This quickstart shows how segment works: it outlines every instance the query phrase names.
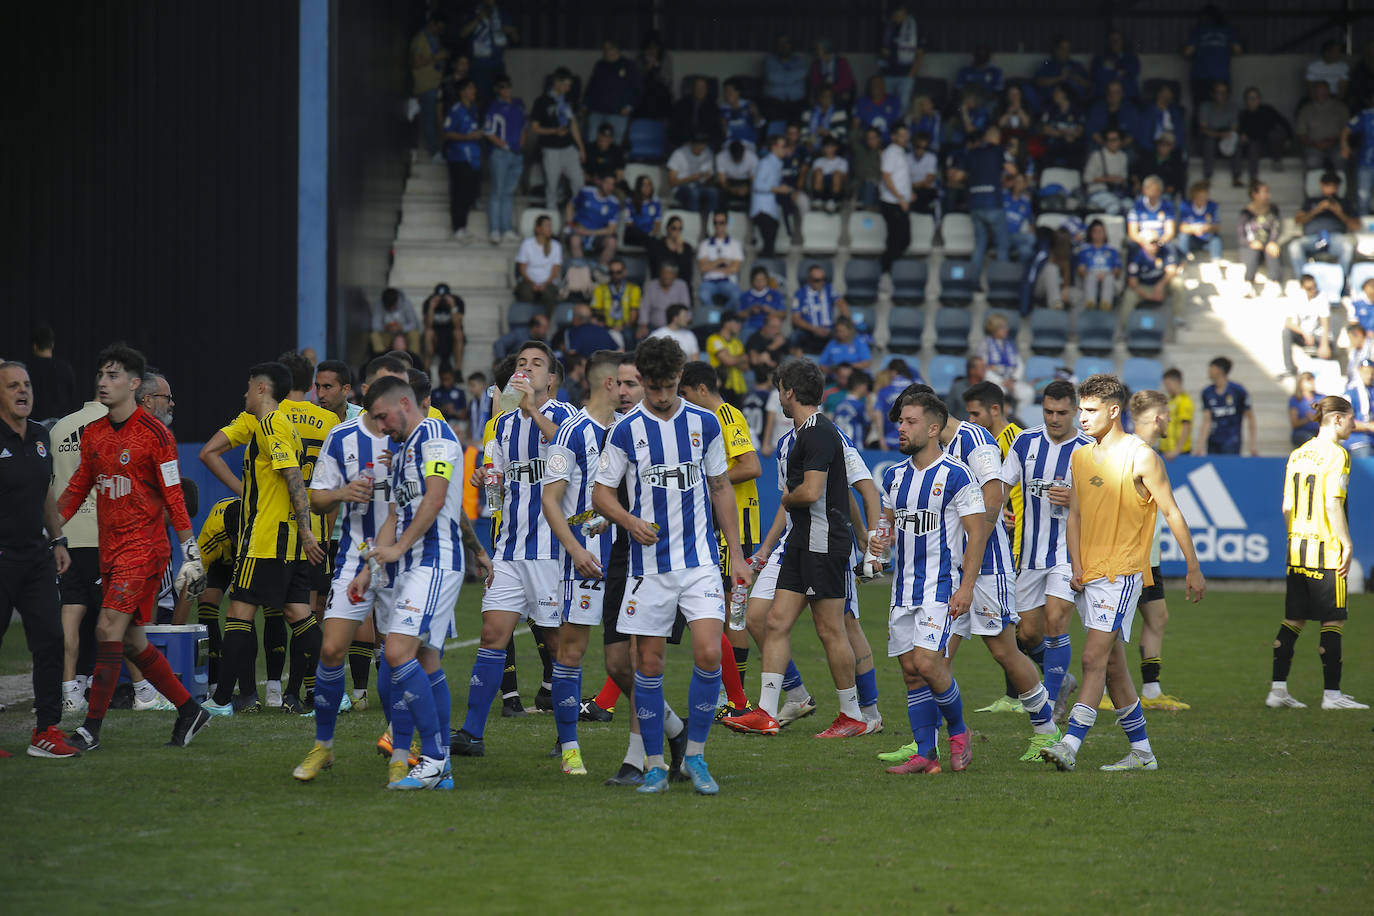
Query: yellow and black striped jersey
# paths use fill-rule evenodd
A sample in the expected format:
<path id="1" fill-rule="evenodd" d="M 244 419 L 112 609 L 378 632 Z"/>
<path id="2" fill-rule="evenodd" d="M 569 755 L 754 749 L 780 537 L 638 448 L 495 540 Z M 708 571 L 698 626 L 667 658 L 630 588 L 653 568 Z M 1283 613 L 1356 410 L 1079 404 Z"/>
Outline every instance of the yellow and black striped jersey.
<path id="1" fill-rule="evenodd" d="M 759 497 L 756 478 L 733 485 L 738 511 L 738 527 L 741 546 L 747 557 L 761 542 Z M 728 468 L 733 468 L 741 455 L 757 451 L 751 437 L 747 421 L 739 410 L 727 403 L 722 403 L 715 412 L 721 426 Z"/>
<path id="2" fill-rule="evenodd" d="M 301 468 L 304 461 L 304 449 L 294 426 L 280 410 L 274 410 L 259 420 L 245 412 L 222 430 L 231 443 L 245 444 L 243 464 L 243 500 L 240 524 L 239 551 L 241 557 L 299 560 L 303 558 L 297 527 L 297 521 L 283 471 L 293 468 Z"/>
<path id="3" fill-rule="evenodd" d="M 241 498 L 231 496 L 220 500 L 212 507 L 198 535 L 197 543 L 206 570 L 219 563 L 232 569 L 236 558 L 240 523 Z"/>
<path id="4" fill-rule="evenodd" d="M 1313 569 L 1337 569 L 1340 564 L 1341 545 L 1329 515 L 1328 500 L 1339 500 L 1341 515 L 1345 517 L 1350 458 L 1345 448 L 1330 440 L 1316 438 L 1302 445 L 1291 454 L 1286 467 L 1282 509 L 1288 517 L 1287 566 Z"/>
<path id="5" fill-rule="evenodd" d="M 1022 530 L 1021 517 L 1024 507 L 1022 486 L 1018 484 L 1010 489 L 1009 499 L 1011 510 L 1017 520 L 1012 529 L 1012 553 L 1015 566 L 1019 569 L 1022 543 Z M 1022 432 L 1022 428 L 1013 423 L 1008 423 L 995 439 L 1004 462 L 1015 439 Z"/>
<path id="6" fill-rule="evenodd" d="M 304 454 L 301 464 L 302 476 L 308 490 L 317 460 L 328 432 L 341 422 L 338 415 L 327 409 L 306 401 L 282 400 L 278 409 L 289 418 L 300 439 Z M 312 532 L 321 544 L 327 544 L 329 533 L 326 529 L 327 515 L 312 512 Z"/>

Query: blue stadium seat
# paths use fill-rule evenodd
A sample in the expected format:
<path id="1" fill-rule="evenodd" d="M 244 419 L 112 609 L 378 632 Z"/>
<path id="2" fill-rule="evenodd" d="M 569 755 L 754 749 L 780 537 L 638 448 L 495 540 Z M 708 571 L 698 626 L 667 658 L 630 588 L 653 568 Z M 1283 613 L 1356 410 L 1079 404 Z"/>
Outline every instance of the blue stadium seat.
<path id="1" fill-rule="evenodd" d="M 1109 355 L 1113 350 L 1117 324 L 1115 313 L 1092 310 L 1085 310 L 1079 315 L 1078 324 L 1079 350 L 1083 353 L 1096 356 Z"/>
<path id="2" fill-rule="evenodd" d="M 953 305 L 967 305 L 971 303 L 977 284 L 977 279 L 971 271 L 971 261 L 947 259 L 941 264 L 939 300 L 943 303 Z"/>
<path id="3" fill-rule="evenodd" d="M 646 119 L 636 119 L 629 122 L 628 131 L 629 150 L 628 159 L 633 162 L 646 162 L 661 163 L 665 161 L 668 155 L 666 122 Z"/>
<path id="4" fill-rule="evenodd" d="M 846 265 L 844 272 L 845 286 L 845 298 L 851 305 L 870 304 L 876 301 L 881 267 L 879 260 L 874 258 L 851 258 Z"/>
<path id="5" fill-rule="evenodd" d="M 1015 310 L 1003 308 L 989 308 L 985 314 L 984 320 L 998 314 L 1007 321 L 1010 337 L 1014 340 L 1019 332 L 1022 319 L 1020 312 Z"/>
<path id="6" fill-rule="evenodd" d="M 1074 365 L 1074 375 L 1081 381 L 1091 375 L 1098 374 L 1114 374 L 1115 370 L 1114 364 L 1111 359 L 1089 356 L 1082 356 Z"/>
<path id="7" fill-rule="evenodd" d="M 915 306 L 923 304 L 925 300 L 929 269 L 928 261 L 921 259 L 903 257 L 894 262 L 891 271 L 893 286 L 892 298 L 894 305 Z"/>
<path id="8" fill-rule="evenodd" d="M 965 372 L 965 359 L 957 356 L 936 354 L 931 360 L 927 382 L 934 390 L 939 397 L 945 397 L 956 379 Z"/>
<path id="9" fill-rule="evenodd" d="M 1051 380 L 1055 371 L 1062 362 L 1058 359 L 1048 356 L 1036 355 L 1028 358 L 1026 362 L 1025 379 L 1033 385 L 1039 382 Z"/>
<path id="10" fill-rule="evenodd" d="M 1163 367 L 1159 360 L 1137 357 L 1132 357 L 1125 361 L 1122 372 L 1122 381 L 1132 392 L 1151 389 L 1161 391 Z"/>
<path id="11" fill-rule="evenodd" d="M 646 255 L 624 253 L 617 256 L 625 263 L 627 280 L 641 286 L 646 283 L 649 267 Z"/>
<path id="12" fill-rule="evenodd" d="M 988 259 L 985 263 L 985 275 L 988 287 L 987 298 L 990 304 L 1012 304 L 1019 305 L 1027 265 L 1017 262 L 1006 262 Z"/>
<path id="13" fill-rule="evenodd" d="M 1067 343 L 1069 328 L 1069 316 L 1066 311 L 1041 308 L 1033 311 L 1030 318 L 1031 338 L 1031 350 L 1035 353 L 1053 357 L 1060 357 Z"/>
<path id="14" fill-rule="evenodd" d="M 1126 345 L 1129 352 L 1137 356 L 1156 356 L 1162 351 L 1164 343 L 1165 320 L 1164 316 L 1145 311 L 1133 311 L 1126 324 Z"/>
<path id="15" fill-rule="evenodd" d="M 576 303 L 570 301 L 559 303 L 553 310 L 551 323 L 555 330 L 559 330 L 572 324 L 573 317 L 573 313 Z"/>
<path id="16" fill-rule="evenodd" d="M 1301 270 L 1297 273 L 1311 275 L 1316 282 L 1319 290 L 1332 305 L 1339 304 L 1345 283 L 1345 277 L 1339 264 L 1335 263 L 1309 260 L 1303 264 Z"/>
<path id="17" fill-rule="evenodd" d="M 935 314 L 935 331 L 936 335 L 935 346 L 937 352 L 962 354 L 968 352 L 972 321 L 969 310 L 960 308 L 941 306 Z"/>
<path id="18" fill-rule="evenodd" d="M 546 310 L 541 304 L 516 302 L 509 306 L 506 317 L 506 330 L 510 331 L 528 326 L 529 322 L 535 314 L 543 314 Z"/>
<path id="19" fill-rule="evenodd" d="M 888 348 L 890 352 L 915 355 L 919 353 L 926 320 L 926 308 L 917 306 L 894 306 L 890 311 L 888 320 L 889 332 Z"/>
<path id="20" fill-rule="evenodd" d="M 819 266 L 823 269 L 827 282 L 833 282 L 834 276 L 834 261 L 827 258 L 803 257 L 799 262 L 796 277 L 796 282 L 798 287 L 805 285 L 806 277 L 812 266 Z"/>

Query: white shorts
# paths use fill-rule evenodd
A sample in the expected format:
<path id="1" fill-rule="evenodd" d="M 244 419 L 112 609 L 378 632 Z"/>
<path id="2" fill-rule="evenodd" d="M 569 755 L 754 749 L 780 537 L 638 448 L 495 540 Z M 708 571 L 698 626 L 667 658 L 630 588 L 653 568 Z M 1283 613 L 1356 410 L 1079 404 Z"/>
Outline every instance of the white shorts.
<path id="1" fill-rule="evenodd" d="M 925 607 L 913 607 L 899 606 L 891 608 L 889 618 L 889 638 L 888 657 L 900 656 L 916 647 L 945 655 L 947 641 L 952 632 L 954 621 L 950 618 L 947 605 L 938 603 Z"/>
<path id="2" fill-rule="evenodd" d="M 1072 576 L 1071 564 L 1065 563 L 1050 568 L 1021 570 L 1016 577 L 1015 593 L 1016 597 L 1015 609 L 1019 614 L 1043 607 L 1046 603 L 1046 596 L 1054 596 L 1072 604 L 1076 603 L 1077 597 L 1070 584 Z"/>
<path id="3" fill-rule="evenodd" d="M 1142 574 L 1119 575 L 1114 583 L 1102 577 L 1087 583 L 1077 597 L 1077 606 L 1081 620 L 1086 629 L 1117 633 L 1121 642 L 1129 642 L 1132 627 L 1142 586 Z"/>
<path id="4" fill-rule="evenodd" d="M 851 567 L 846 576 L 846 592 L 844 608 L 844 614 L 857 620 L 859 619 L 859 607 L 856 575 Z"/>
<path id="5" fill-rule="evenodd" d="M 606 582 L 602 579 L 579 579 L 564 580 L 563 585 L 561 622 L 592 626 L 602 624 Z"/>
<path id="6" fill-rule="evenodd" d="M 425 646 L 442 651 L 445 641 L 456 634 L 454 614 L 464 575 L 462 570 L 444 570 L 433 567 L 417 567 L 397 574 L 393 593 L 395 598 L 388 635 L 417 636 Z"/>
<path id="7" fill-rule="evenodd" d="M 750 600 L 757 599 L 770 601 L 774 599 L 777 581 L 780 569 L 780 564 L 775 562 L 770 558 L 769 562 L 757 573 L 749 595 Z"/>
<path id="8" fill-rule="evenodd" d="M 974 636 L 996 636 L 1009 626 L 1014 627 L 1019 621 L 1019 616 L 1013 608 L 1016 583 L 1013 574 L 988 574 L 978 576 L 974 584 L 973 597 L 969 612 L 953 620 L 951 633 L 965 639 Z"/>
<path id="9" fill-rule="evenodd" d="M 493 580 L 484 593 L 481 606 L 482 613 L 493 610 L 519 613 L 521 619 L 532 619 L 537 626 L 556 627 L 561 623 L 563 598 L 561 561 L 555 559 L 533 560 L 513 560 L 493 559 Z"/>
<path id="10" fill-rule="evenodd" d="M 345 619 L 360 623 L 367 619 L 369 614 L 376 610 L 376 630 L 380 635 L 389 632 L 390 617 L 395 591 L 390 585 L 379 587 L 375 577 L 370 581 L 369 587 L 361 602 L 353 603 L 348 596 L 347 589 L 352 577 L 336 576 L 332 582 L 323 619 Z"/>
<path id="11" fill-rule="evenodd" d="M 678 609 L 689 624 L 699 619 L 725 620 L 725 599 L 718 566 L 712 565 L 628 578 L 616 629 L 622 634 L 666 637 L 671 636 Z"/>

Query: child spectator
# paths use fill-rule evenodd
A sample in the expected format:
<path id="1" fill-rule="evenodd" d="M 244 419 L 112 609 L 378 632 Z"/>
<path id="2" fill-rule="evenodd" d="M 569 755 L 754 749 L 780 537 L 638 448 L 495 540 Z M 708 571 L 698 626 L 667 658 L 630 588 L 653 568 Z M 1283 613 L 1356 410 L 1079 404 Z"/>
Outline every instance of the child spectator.
<path id="1" fill-rule="evenodd" d="M 847 160 L 838 155 L 838 141 L 832 136 L 826 136 L 822 143 L 822 155 L 811 164 L 811 192 L 812 208 L 835 214 L 848 191 L 847 181 L 849 168 Z"/>
<path id="2" fill-rule="evenodd" d="M 751 334 L 762 329 L 768 316 L 774 312 L 784 317 L 787 312 L 787 306 L 780 291 L 771 286 L 771 278 L 766 267 L 756 266 L 752 269 L 750 287 L 741 293 L 737 310 L 745 317 L 744 331 Z"/>
<path id="3" fill-rule="evenodd" d="M 1100 220 L 1094 220 L 1088 228 L 1088 244 L 1077 254 L 1077 272 L 1082 281 L 1085 303 L 1085 308 L 1112 309 L 1120 281 L 1122 265 L 1120 251 L 1108 244 L 1106 228 Z"/>
<path id="4" fill-rule="evenodd" d="M 1219 232 L 1219 213 L 1217 203 L 1209 199 L 1209 182 L 1200 180 L 1189 187 L 1188 200 L 1180 204 L 1178 212 L 1178 234 L 1180 251 L 1191 261 L 1195 259 L 1195 252 L 1205 250 L 1214 262 L 1221 258 L 1223 247 Z"/>
<path id="5" fill-rule="evenodd" d="M 1351 310 L 1354 322 L 1360 325 L 1369 333 L 1374 333 L 1374 276 L 1362 282 L 1361 295 L 1352 296 Z"/>

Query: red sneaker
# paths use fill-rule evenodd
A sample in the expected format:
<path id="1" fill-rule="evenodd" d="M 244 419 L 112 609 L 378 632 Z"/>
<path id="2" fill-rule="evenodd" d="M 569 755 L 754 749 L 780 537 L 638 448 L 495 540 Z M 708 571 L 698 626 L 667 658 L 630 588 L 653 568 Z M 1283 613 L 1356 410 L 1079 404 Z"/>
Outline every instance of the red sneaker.
<path id="1" fill-rule="evenodd" d="M 938 774 L 942 772 L 941 768 L 937 759 L 929 759 L 919 755 L 914 755 L 905 762 L 885 769 L 887 773 L 896 775 L 917 774 Z"/>
<path id="2" fill-rule="evenodd" d="M 868 726 L 864 721 L 855 719 L 841 713 L 826 730 L 816 734 L 815 738 L 839 738 L 860 736 L 866 733 Z"/>
<path id="3" fill-rule="evenodd" d="M 10 753 L 0 748 L 0 759 L 8 759 L 12 757 Z"/>
<path id="4" fill-rule="evenodd" d="M 777 735 L 781 727 L 777 719 L 762 709 L 755 708 L 741 712 L 736 715 L 723 717 L 720 721 L 725 725 L 733 730 L 744 734 Z"/>
<path id="5" fill-rule="evenodd" d="M 50 726 L 41 733 L 35 728 L 32 734 L 31 742 L 26 751 L 29 756 L 51 758 L 67 758 L 80 756 L 80 752 L 68 743 L 66 737 L 57 726 Z"/>
<path id="6" fill-rule="evenodd" d="M 952 769 L 957 772 L 967 768 L 971 760 L 971 749 L 969 745 L 969 735 L 967 729 L 961 734 L 949 736 L 949 742 Z"/>

